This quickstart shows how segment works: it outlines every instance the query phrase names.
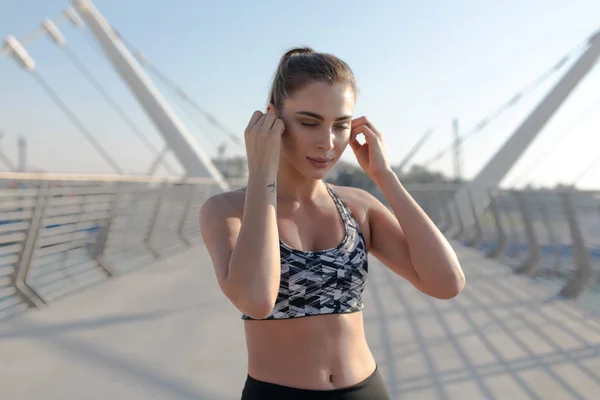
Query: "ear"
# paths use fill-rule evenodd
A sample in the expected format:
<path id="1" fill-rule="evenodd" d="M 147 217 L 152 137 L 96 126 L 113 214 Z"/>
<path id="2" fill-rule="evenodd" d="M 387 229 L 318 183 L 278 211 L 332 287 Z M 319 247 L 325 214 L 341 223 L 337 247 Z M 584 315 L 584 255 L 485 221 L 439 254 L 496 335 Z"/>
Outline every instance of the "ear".
<path id="1" fill-rule="evenodd" d="M 271 102 L 267 107 L 266 111 L 269 112 L 271 112 L 272 111 L 276 113 L 276 114 L 278 118 L 277 111 L 274 106 Z"/>

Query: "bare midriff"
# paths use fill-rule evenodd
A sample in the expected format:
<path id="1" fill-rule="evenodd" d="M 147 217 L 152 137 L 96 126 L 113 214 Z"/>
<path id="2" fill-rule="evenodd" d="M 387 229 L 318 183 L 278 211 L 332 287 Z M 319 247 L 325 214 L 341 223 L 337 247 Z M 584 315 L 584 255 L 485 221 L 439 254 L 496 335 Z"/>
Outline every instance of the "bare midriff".
<path id="1" fill-rule="evenodd" d="M 279 320 L 248 320 L 244 322 L 248 352 L 248 373 L 252 378 L 262 381 L 296 388 L 316 390 L 331 390 L 347 387 L 363 381 L 375 370 L 376 364 L 365 337 L 362 312 L 355 313 L 313 316 Z"/>

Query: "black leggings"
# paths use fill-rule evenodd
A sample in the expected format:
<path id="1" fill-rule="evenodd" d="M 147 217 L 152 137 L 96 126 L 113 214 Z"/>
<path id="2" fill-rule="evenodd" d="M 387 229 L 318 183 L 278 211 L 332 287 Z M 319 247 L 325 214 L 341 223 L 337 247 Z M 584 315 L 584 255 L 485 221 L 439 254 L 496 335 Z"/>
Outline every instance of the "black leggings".
<path id="1" fill-rule="evenodd" d="M 317 390 L 301 389 L 260 381 L 255 379 L 248 375 L 246 381 L 242 394 L 241 400 L 303 400 L 307 399 L 314 400 L 390 400 L 390 396 L 377 367 L 374 372 L 366 379 L 352 386 L 339 389 L 329 390 Z"/>

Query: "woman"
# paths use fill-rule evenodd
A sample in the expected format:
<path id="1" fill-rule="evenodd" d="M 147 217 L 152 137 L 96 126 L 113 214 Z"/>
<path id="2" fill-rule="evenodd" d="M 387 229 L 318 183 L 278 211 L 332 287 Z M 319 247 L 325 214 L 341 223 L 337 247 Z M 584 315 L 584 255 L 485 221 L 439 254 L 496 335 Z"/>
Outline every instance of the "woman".
<path id="1" fill-rule="evenodd" d="M 244 322 L 248 354 L 248 375 L 242 396 L 243 400 L 296 399 L 332 399 L 379 400 L 390 398 L 365 339 L 361 297 L 368 275 L 367 252 L 371 253 L 387 267 L 425 293 L 439 299 L 453 298 L 463 289 L 465 278 L 452 247 L 403 187 L 389 165 L 384 152 L 382 134 L 364 117 L 352 119 L 357 92 L 354 74 L 345 62 L 330 54 L 317 53 L 310 48 L 296 48 L 282 56 L 272 85 L 267 113 L 256 111 L 251 118 L 245 132 L 249 176 L 247 186 L 241 190 L 219 194 L 206 201 L 201 210 L 201 231 L 213 262 L 217 279 L 224 294 L 241 311 Z M 383 192 L 393 213 L 370 194 L 357 188 L 328 185 L 323 179 L 339 159 L 349 143 L 361 167 Z M 358 134 L 364 134 L 365 143 L 357 141 Z"/>

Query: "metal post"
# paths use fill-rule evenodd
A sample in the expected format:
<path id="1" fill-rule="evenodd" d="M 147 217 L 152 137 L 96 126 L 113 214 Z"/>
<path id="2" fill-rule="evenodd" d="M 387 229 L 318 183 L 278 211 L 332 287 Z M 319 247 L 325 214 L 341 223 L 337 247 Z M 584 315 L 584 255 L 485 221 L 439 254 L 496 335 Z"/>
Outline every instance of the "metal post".
<path id="1" fill-rule="evenodd" d="M 483 236 L 483 232 L 481 224 L 481 220 L 485 214 L 479 215 L 476 214 L 476 210 L 471 196 L 469 196 L 469 199 L 474 217 L 475 218 L 474 231 L 475 231 L 473 237 L 468 239 L 467 245 L 474 248 L 478 247 L 481 241 Z"/>
<path id="2" fill-rule="evenodd" d="M 585 244 L 575 209 L 572 203 L 571 193 L 561 193 L 563 201 L 563 205 L 569 228 L 571 235 L 573 250 L 573 259 L 575 267 L 575 273 L 573 277 L 560 291 L 559 295 L 566 298 L 578 298 L 584 291 L 594 280 L 594 275 L 589 258 L 588 250 Z"/>
<path id="3" fill-rule="evenodd" d="M 37 241 L 39 230 L 42 228 L 41 223 L 44 217 L 45 205 L 50 184 L 49 181 L 42 181 L 39 190 L 38 196 L 24 246 L 19 255 L 19 263 L 15 281 L 15 285 L 18 291 L 24 295 L 27 301 L 30 306 L 39 307 L 47 303 L 40 294 L 28 284 L 27 279 L 29 270 Z"/>
<path id="4" fill-rule="evenodd" d="M 423 191 L 419 194 L 421 195 L 421 199 L 420 203 L 422 208 L 432 221 L 437 225 L 438 219 L 437 211 L 435 207 L 433 206 L 432 205 L 429 197 L 430 195 L 430 191 Z"/>
<path id="5" fill-rule="evenodd" d="M 510 204 L 510 191 L 507 194 L 507 211 L 506 209 L 508 223 L 509 237 L 510 237 L 508 250 L 505 255 L 511 259 L 516 259 L 520 253 L 519 242 L 519 233 L 517 230 L 514 213 L 512 209 L 510 209 L 511 205 Z"/>
<path id="6" fill-rule="evenodd" d="M 439 196 L 438 196 L 441 200 L 441 206 L 443 213 L 443 223 L 440 227 L 440 232 L 447 233 L 451 229 L 453 224 L 449 203 L 448 196 L 444 191 L 440 191 Z"/>
<path id="7" fill-rule="evenodd" d="M 18 167 L 17 171 L 20 172 L 26 172 L 27 168 L 27 140 L 24 136 L 19 136 L 18 139 Z"/>
<path id="8" fill-rule="evenodd" d="M 554 259 L 554 265 L 550 273 L 554 276 L 558 276 L 560 267 L 561 266 L 559 249 L 558 246 L 558 241 L 552 227 L 552 223 L 545 204 L 542 200 L 538 204 L 539 209 L 542 219 L 543 224 L 547 232 L 549 241 L 552 248 Z"/>
<path id="9" fill-rule="evenodd" d="M 461 140 L 459 128 L 459 124 L 458 119 L 454 118 L 453 121 L 453 151 L 454 173 L 454 178 L 456 182 L 462 182 L 462 162 L 461 149 L 462 145 Z"/>
<path id="10" fill-rule="evenodd" d="M 441 202 L 439 197 L 436 192 L 436 190 L 433 190 L 428 193 L 428 203 L 431 209 L 432 217 L 436 218 L 435 219 L 435 223 L 440 229 L 444 221 L 444 217 L 442 207 L 443 203 Z"/>
<path id="11" fill-rule="evenodd" d="M 453 200 L 450 201 L 453 206 L 455 213 L 456 222 L 458 227 L 457 231 L 451 236 L 455 239 L 459 239 L 462 235 L 464 231 L 465 230 L 463 220 L 460 211 L 460 206 Z"/>
<path id="12" fill-rule="evenodd" d="M 93 4 L 91 0 L 74 0 L 73 4 L 84 20 L 104 50 L 109 60 L 123 79 L 164 138 L 168 146 L 176 156 L 189 177 L 212 177 L 223 190 L 229 190 L 229 186 L 220 173 L 194 140 L 172 108 L 162 97 L 151 81 L 144 73 L 141 67 L 123 43 L 119 36 L 104 17 Z"/>
<path id="13" fill-rule="evenodd" d="M 155 259 L 160 258 L 160 254 L 152 247 L 151 242 L 154 231 L 158 217 L 160 211 L 164 193 L 166 192 L 165 188 L 166 184 L 162 184 L 156 189 L 157 195 L 157 199 L 155 208 L 151 217 L 151 221 L 149 229 L 147 234 L 144 240 L 145 245 Z"/>
<path id="14" fill-rule="evenodd" d="M 96 248 L 93 257 L 97 263 L 107 274 L 110 277 L 117 275 L 116 270 L 110 265 L 106 259 L 105 254 L 113 222 L 117 217 L 120 204 L 120 199 L 122 187 L 122 182 L 117 182 L 115 185 L 115 189 L 111 203 L 108 216 L 102 231 L 98 238 Z"/>
<path id="15" fill-rule="evenodd" d="M 523 264 L 516 268 L 514 272 L 523 274 L 532 275 L 538 267 L 540 259 L 540 254 L 539 245 L 533 225 L 533 219 L 530 211 L 527 205 L 527 202 L 524 193 L 520 192 L 515 192 L 514 195 L 517 200 L 520 211 L 521 212 L 522 220 L 525 231 L 528 249 L 528 254 L 526 259 Z"/>
<path id="16" fill-rule="evenodd" d="M 486 257 L 495 259 L 505 252 L 507 245 L 507 237 L 503 226 L 500 212 L 497 201 L 497 195 L 490 194 L 490 210 L 493 216 L 495 224 L 495 228 L 497 239 L 497 243 L 495 248 L 489 252 Z"/>
<path id="17" fill-rule="evenodd" d="M 196 192 L 196 185 L 188 185 L 189 196 L 186 200 L 185 210 L 183 213 L 180 223 L 179 222 L 178 234 L 181 239 L 187 246 L 191 246 L 192 242 L 188 239 L 187 239 L 183 233 L 184 227 L 187 221 L 188 216 L 191 208 L 193 204 L 193 200 L 195 196 Z"/>

